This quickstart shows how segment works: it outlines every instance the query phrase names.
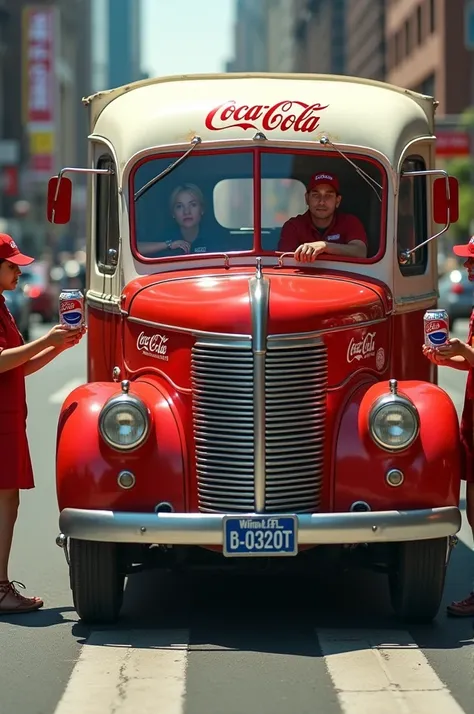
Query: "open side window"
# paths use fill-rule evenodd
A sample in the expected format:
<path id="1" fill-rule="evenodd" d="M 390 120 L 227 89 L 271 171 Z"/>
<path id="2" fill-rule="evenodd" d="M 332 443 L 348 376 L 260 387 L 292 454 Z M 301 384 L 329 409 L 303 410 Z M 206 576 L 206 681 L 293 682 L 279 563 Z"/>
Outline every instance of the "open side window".
<path id="1" fill-rule="evenodd" d="M 114 172 L 110 174 L 99 174 L 95 176 L 96 186 L 96 261 L 100 272 L 111 275 L 115 272 L 118 261 L 119 241 L 118 187 L 115 163 L 110 155 L 102 155 L 97 163 L 97 169 L 110 169 Z"/>
<path id="2" fill-rule="evenodd" d="M 411 249 L 428 239 L 427 202 L 426 176 L 403 176 L 403 172 L 422 171 L 426 169 L 425 161 L 420 157 L 409 157 L 404 161 L 399 186 L 397 232 L 397 253 Z M 428 254 L 427 245 L 423 247 L 411 254 L 409 262 L 405 264 L 399 264 L 400 271 L 405 277 L 425 274 Z"/>

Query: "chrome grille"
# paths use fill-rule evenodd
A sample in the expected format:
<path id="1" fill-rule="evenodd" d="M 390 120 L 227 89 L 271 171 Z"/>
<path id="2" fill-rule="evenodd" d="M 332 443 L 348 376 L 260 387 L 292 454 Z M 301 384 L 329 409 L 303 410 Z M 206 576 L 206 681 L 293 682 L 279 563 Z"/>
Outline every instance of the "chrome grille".
<path id="1" fill-rule="evenodd" d="M 296 341 L 273 344 L 269 341 L 266 359 L 266 383 L 265 388 L 266 410 L 266 509 L 272 512 L 287 511 L 306 512 L 318 510 L 323 474 L 323 455 L 326 409 L 327 365 L 326 347 L 318 341 Z"/>
<path id="2" fill-rule="evenodd" d="M 251 341 L 237 343 L 195 343 L 192 354 L 193 411 L 199 508 L 205 512 L 223 512 L 254 511 L 254 441 L 253 396 L 253 359 Z"/>
<path id="3" fill-rule="evenodd" d="M 192 354 L 193 412 L 199 509 L 203 512 L 241 512 L 254 510 L 254 393 L 253 354 L 250 340 L 213 341 L 196 341 Z M 326 347 L 317 339 L 274 340 L 268 339 L 265 368 L 266 508 L 267 512 L 304 512 L 318 510 L 323 468 L 327 365 Z"/>

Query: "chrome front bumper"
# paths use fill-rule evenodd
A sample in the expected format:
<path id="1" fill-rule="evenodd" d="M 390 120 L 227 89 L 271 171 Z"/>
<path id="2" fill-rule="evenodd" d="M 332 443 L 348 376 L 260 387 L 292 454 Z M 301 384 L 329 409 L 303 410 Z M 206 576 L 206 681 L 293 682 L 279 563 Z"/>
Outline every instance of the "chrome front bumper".
<path id="1" fill-rule="evenodd" d="M 89 541 L 175 545 L 223 546 L 223 514 L 144 513 L 78 509 L 65 509 L 61 512 L 59 524 L 61 532 L 65 537 Z M 430 539 L 452 536 L 461 529 L 461 512 L 456 506 L 436 508 L 405 511 L 380 511 L 297 515 L 298 525 L 297 539 L 298 545 L 321 545 L 392 542 Z M 244 517 L 263 514 L 230 514 Z"/>

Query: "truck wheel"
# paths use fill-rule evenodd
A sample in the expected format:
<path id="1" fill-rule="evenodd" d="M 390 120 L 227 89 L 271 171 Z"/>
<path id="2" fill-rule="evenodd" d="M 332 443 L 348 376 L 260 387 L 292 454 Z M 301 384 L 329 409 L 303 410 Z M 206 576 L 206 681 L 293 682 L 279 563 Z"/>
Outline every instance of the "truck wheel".
<path id="1" fill-rule="evenodd" d="M 443 594 L 448 555 L 448 538 L 403 542 L 395 544 L 395 551 L 389 575 L 390 592 L 392 605 L 397 615 L 404 620 L 415 622 L 429 622 L 435 618 L 439 609 Z"/>
<path id="2" fill-rule="evenodd" d="M 118 619 L 123 599 L 125 575 L 121 572 L 118 546 L 114 543 L 106 543 L 71 539 L 69 548 L 70 568 L 70 583 L 73 596 L 74 607 L 82 621 L 86 623 L 113 623 Z"/>

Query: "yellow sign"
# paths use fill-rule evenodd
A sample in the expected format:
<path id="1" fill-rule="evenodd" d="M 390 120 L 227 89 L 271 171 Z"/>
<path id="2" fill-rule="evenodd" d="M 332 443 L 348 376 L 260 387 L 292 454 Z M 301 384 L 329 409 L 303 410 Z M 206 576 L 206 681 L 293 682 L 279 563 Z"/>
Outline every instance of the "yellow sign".
<path id="1" fill-rule="evenodd" d="M 54 151 L 54 133 L 50 131 L 48 132 L 33 132 L 30 136 L 30 156 L 41 155 L 51 155 Z"/>

